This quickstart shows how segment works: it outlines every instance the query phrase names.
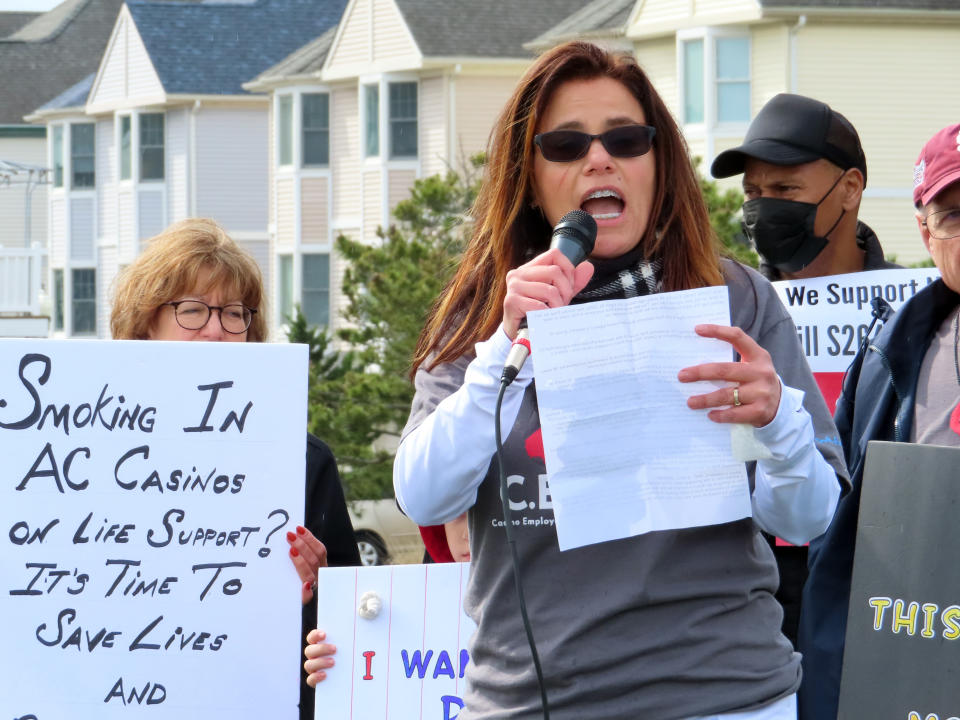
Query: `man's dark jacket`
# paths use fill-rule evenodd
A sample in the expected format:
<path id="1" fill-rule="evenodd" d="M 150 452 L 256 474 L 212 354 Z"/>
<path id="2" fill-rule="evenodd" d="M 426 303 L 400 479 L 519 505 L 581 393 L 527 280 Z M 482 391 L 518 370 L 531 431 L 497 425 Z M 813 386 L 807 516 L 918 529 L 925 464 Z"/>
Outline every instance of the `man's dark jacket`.
<path id="1" fill-rule="evenodd" d="M 938 279 L 922 290 L 902 307 L 867 348 L 862 358 L 858 357 L 848 373 L 835 413 L 835 420 L 850 473 L 852 488 L 839 502 L 833 521 L 825 533 L 810 544 L 810 570 L 804 591 L 799 632 L 799 648 L 803 655 L 803 680 L 799 695 L 799 720 L 835 720 L 838 709 L 840 681 L 862 480 L 867 443 L 871 440 L 910 442 L 918 377 L 924 356 L 937 330 L 960 301 L 960 297 Z"/>

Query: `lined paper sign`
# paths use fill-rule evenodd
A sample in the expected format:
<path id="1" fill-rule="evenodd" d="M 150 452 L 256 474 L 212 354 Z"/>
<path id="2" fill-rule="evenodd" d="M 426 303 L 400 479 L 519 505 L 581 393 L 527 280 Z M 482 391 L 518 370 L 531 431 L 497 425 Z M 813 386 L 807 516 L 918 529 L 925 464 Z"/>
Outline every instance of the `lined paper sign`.
<path id="1" fill-rule="evenodd" d="M 469 571 L 469 563 L 322 569 L 318 581 L 318 626 L 327 632 L 327 641 L 337 646 L 336 665 L 327 672 L 327 679 L 318 686 L 316 696 L 316 718 L 326 720 L 454 720 L 463 706 L 464 676 L 469 659 L 468 642 L 476 626 L 462 611 Z M 375 617 L 361 617 L 360 605 L 373 599 L 381 606 Z"/>
<path id="2" fill-rule="evenodd" d="M 307 354 L 303 345 L 97 341 L 0 340 L 0 632 L 0 718 L 186 719 L 219 716 L 297 718 L 301 585 L 287 554 L 286 532 L 302 521 L 304 497 Z"/>

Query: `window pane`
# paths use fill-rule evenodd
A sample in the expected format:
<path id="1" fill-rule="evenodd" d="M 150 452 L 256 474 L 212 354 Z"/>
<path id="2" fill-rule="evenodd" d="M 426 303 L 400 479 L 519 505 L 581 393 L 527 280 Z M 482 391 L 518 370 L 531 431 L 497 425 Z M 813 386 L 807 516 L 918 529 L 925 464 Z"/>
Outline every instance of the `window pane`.
<path id="1" fill-rule="evenodd" d="M 278 108 L 278 165 L 288 165 L 292 164 L 292 96 L 287 95 L 279 97 Z"/>
<path id="2" fill-rule="evenodd" d="M 327 94 L 304 94 L 302 98 L 302 149 L 304 165 L 327 165 L 329 161 L 329 99 Z"/>
<path id="3" fill-rule="evenodd" d="M 293 259 L 291 255 L 279 255 L 278 260 L 279 299 L 278 300 L 279 322 L 283 323 L 293 315 Z"/>
<path id="4" fill-rule="evenodd" d="M 329 254 L 310 254 L 302 256 L 302 282 L 301 303 L 303 312 L 308 322 L 312 325 L 329 325 Z"/>
<path id="5" fill-rule="evenodd" d="M 90 123 L 70 124 L 71 136 L 71 159 L 72 181 L 71 186 L 75 188 L 94 187 L 95 180 L 94 157 L 94 124 Z"/>
<path id="6" fill-rule="evenodd" d="M 55 268 L 52 272 L 52 278 L 53 290 L 52 294 L 53 302 L 53 329 L 61 332 L 64 328 L 64 270 Z"/>
<path id="7" fill-rule="evenodd" d="M 63 125 L 56 125 L 53 129 L 53 183 L 54 187 L 63 187 Z"/>
<path id="8" fill-rule="evenodd" d="M 750 82 L 725 82 L 717 85 L 717 116 L 718 122 L 733 122 L 748 123 L 750 119 Z"/>
<path id="9" fill-rule="evenodd" d="M 749 42 L 747 37 L 738 37 L 734 38 L 716 38 L 717 80 L 739 80 L 744 81 L 749 80 Z"/>
<path id="10" fill-rule="evenodd" d="M 95 269 L 73 269 L 72 274 L 72 320 L 73 334 L 92 334 L 96 332 L 96 300 Z"/>
<path id="11" fill-rule="evenodd" d="M 703 40 L 699 39 L 684 42 L 683 47 L 684 123 L 704 123 L 704 89 Z"/>
<path id="12" fill-rule="evenodd" d="M 393 83 L 389 84 L 390 102 L 389 112 L 390 122 L 390 157 L 417 157 L 417 87 L 415 81 L 407 83 Z"/>
<path id="13" fill-rule="evenodd" d="M 131 178 L 131 163 L 132 157 L 131 152 L 132 148 L 131 143 L 131 116 L 121 116 L 120 135 L 120 179 L 125 180 Z"/>
<path id="14" fill-rule="evenodd" d="M 369 157 L 379 155 L 379 87 L 375 85 L 370 85 L 364 87 L 365 119 L 365 155 Z"/>
<path id="15" fill-rule="evenodd" d="M 142 114 L 140 118 L 140 180 L 164 180 L 164 114 Z"/>

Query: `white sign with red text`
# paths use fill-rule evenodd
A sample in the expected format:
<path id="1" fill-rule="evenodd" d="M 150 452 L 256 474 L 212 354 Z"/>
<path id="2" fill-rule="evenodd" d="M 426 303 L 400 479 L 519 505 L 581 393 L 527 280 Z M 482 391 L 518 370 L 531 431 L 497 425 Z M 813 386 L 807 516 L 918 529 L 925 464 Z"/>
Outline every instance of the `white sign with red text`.
<path id="1" fill-rule="evenodd" d="M 318 581 L 318 626 L 326 631 L 328 642 L 338 646 L 334 665 L 316 691 L 316 718 L 327 720 L 454 720 L 463 707 L 464 677 L 470 658 L 467 646 L 476 626 L 462 610 L 469 572 L 469 563 L 434 564 L 322 569 Z"/>
<path id="2" fill-rule="evenodd" d="M 917 293 L 940 276 L 936 268 L 887 269 L 798 280 L 776 281 L 773 285 L 795 324 L 802 349 L 832 412 L 839 393 L 843 374 L 855 357 L 873 319 L 871 314 L 873 298 L 880 297 L 896 310 Z M 877 322 L 870 336 L 875 336 L 882 326 Z"/>

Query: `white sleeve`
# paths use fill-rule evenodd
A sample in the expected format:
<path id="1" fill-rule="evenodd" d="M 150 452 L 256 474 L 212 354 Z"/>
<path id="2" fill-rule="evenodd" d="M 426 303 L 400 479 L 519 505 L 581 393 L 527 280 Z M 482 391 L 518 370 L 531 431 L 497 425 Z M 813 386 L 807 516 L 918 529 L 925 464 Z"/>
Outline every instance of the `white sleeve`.
<path id="1" fill-rule="evenodd" d="M 754 429 L 755 437 L 771 451 L 773 458 L 758 460 L 755 476 L 755 486 L 752 501 L 755 520 L 763 529 L 793 544 L 803 544 L 822 534 L 830 523 L 840 494 L 840 485 L 835 471 L 818 450 L 814 441 L 814 431 L 810 416 L 803 406 L 804 393 L 781 383 L 782 388 L 780 404 L 774 420 L 764 427 Z"/>
<path id="2" fill-rule="evenodd" d="M 442 400 L 423 422 L 403 439 L 396 454 L 393 473 L 396 498 L 404 512 L 419 525 L 438 525 L 454 519 L 475 504 L 478 485 L 483 481 L 496 450 L 494 415 L 502 370 L 511 346 L 511 340 L 500 326 L 489 340 L 476 344 L 476 357 L 467 367 L 463 383 L 460 388 Z M 506 390 L 501 409 L 501 433 L 504 440 L 512 428 L 520 409 L 525 389 L 533 378 L 533 364 L 531 356 L 514 381 Z"/>

